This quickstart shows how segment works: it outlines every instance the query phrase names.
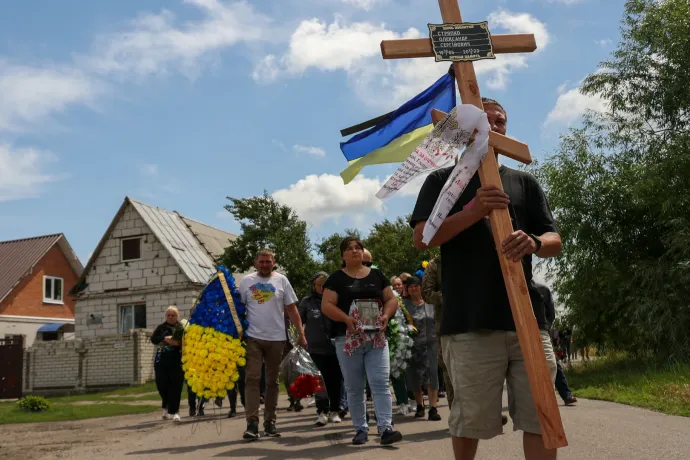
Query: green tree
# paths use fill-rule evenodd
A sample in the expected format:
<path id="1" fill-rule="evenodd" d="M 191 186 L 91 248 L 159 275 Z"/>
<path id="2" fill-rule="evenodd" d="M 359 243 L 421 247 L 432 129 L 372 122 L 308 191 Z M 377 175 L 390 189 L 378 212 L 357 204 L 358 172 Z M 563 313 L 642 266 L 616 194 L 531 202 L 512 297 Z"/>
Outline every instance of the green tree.
<path id="1" fill-rule="evenodd" d="M 403 272 L 414 273 L 424 260 L 430 260 L 438 254 L 438 248 L 422 251 L 415 249 L 413 242 L 413 230 L 408 223 L 410 218 L 399 217 L 392 221 L 386 219 L 381 222 L 374 224 L 372 230 L 364 242 L 365 246 L 372 254 L 374 263 L 388 276 L 398 275 Z"/>
<path id="2" fill-rule="evenodd" d="M 245 271 L 252 267 L 255 256 L 259 249 L 268 247 L 274 250 L 279 269 L 287 276 L 298 295 L 306 295 L 309 291 L 310 280 L 318 266 L 312 257 L 312 245 L 307 232 L 307 226 L 290 207 L 278 203 L 266 192 L 260 196 L 245 198 L 228 198 L 232 203 L 224 207 L 241 225 L 241 235 L 225 249 L 221 262 L 235 271 Z"/>
<path id="3" fill-rule="evenodd" d="M 606 113 L 586 115 L 583 126 L 564 135 L 555 154 L 534 170 L 542 183 L 557 217 L 564 246 L 564 255 L 551 261 L 557 293 L 581 339 L 611 349 L 622 349 L 635 353 L 687 360 L 690 352 L 690 231 L 690 85 L 690 3 L 686 0 L 631 0 L 626 3 L 621 42 L 609 61 L 602 63 L 602 71 L 587 77 L 582 88 L 583 93 L 603 98 L 609 104 Z"/>

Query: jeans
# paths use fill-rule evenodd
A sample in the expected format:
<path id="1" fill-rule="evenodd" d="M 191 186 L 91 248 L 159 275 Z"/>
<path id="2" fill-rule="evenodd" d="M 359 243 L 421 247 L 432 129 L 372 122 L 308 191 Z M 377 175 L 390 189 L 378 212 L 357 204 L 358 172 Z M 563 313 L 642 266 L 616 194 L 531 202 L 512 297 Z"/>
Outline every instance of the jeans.
<path id="1" fill-rule="evenodd" d="M 368 424 L 366 420 L 365 376 L 372 392 L 375 413 L 379 433 L 392 428 L 392 399 L 389 384 L 390 365 L 388 344 L 382 348 L 373 348 L 371 341 L 364 343 L 349 356 L 344 353 L 345 336 L 336 338 L 335 343 L 336 351 L 341 370 L 344 377 L 348 403 L 354 428 L 358 431 L 368 432 Z"/>
<path id="2" fill-rule="evenodd" d="M 346 411 L 349 411 L 347 400 L 347 393 L 344 382 L 344 376 L 341 380 L 340 401 L 341 408 Z"/>
<path id="3" fill-rule="evenodd" d="M 259 423 L 260 397 L 260 384 L 262 372 L 262 366 L 265 362 L 266 389 L 264 415 L 264 422 L 276 421 L 276 414 L 279 392 L 279 370 L 286 341 L 267 341 L 248 337 L 246 341 L 247 345 L 246 357 L 245 376 L 246 418 L 248 423 Z"/>
<path id="4" fill-rule="evenodd" d="M 555 381 L 555 386 L 560 396 L 563 400 L 565 402 L 572 397 L 572 393 L 569 388 L 567 380 L 562 368 L 559 362 L 557 360 L 557 369 Z"/>

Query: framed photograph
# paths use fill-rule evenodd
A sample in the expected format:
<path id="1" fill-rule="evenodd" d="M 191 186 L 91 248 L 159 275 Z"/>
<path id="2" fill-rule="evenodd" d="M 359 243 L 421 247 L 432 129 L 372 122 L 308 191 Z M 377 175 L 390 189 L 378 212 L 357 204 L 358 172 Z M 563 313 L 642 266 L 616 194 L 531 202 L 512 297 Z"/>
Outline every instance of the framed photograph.
<path id="1" fill-rule="evenodd" d="M 379 331 L 376 325 L 380 311 L 380 303 L 376 300 L 368 300 L 358 299 L 353 302 L 350 311 L 350 316 L 354 317 L 358 316 L 363 326 L 363 330 L 368 332 Z M 357 315 L 353 314 L 356 309 Z"/>

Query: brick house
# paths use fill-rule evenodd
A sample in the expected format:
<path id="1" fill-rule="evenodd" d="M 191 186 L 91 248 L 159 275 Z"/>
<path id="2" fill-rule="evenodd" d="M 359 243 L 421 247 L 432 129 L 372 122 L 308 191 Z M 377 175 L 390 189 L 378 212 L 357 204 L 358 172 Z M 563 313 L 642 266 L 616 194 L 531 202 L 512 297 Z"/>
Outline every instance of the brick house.
<path id="1" fill-rule="evenodd" d="M 29 347 L 37 340 L 57 340 L 74 336 L 74 317 L 76 298 L 68 293 L 82 274 L 84 268 L 63 234 L 54 234 L 30 238 L 0 242 L 0 337 L 24 336 L 24 347 Z"/>
<path id="2" fill-rule="evenodd" d="M 164 320 L 164 312 L 169 305 L 175 305 L 180 309 L 182 317 L 187 317 L 194 302 L 209 279 L 215 272 L 216 261 L 222 254 L 225 248 L 236 236 L 173 212 L 149 205 L 126 197 L 92 255 L 71 293 L 77 295 L 75 325 L 77 339 L 127 333 L 132 330 L 153 329 Z"/>

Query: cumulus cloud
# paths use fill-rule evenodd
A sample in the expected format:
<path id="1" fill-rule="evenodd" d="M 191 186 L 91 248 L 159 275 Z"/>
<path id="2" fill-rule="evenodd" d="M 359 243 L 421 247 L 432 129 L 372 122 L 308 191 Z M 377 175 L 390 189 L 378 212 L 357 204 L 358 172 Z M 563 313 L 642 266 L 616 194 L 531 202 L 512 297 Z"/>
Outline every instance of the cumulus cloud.
<path id="1" fill-rule="evenodd" d="M 606 101 L 599 96 L 589 96 L 581 93 L 579 86 L 566 91 L 562 86 L 559 89 L 560 94 L 553 108 L 549 113 L 544 123 L 544 127 L 567 127 L 571 126 L 580 120 L 583 114 L 590 110 L 602 112 L 606 110 Z"/>
<path id="2" fill-rule="evenodd" d="M 331 71 L 341 70 L 347 73 L 351 84 L 360 99 L 372 105 L 388 108 L 395 107 L 430 85 L 448 69 L 448 63 L 435 63 L 429 59 L 409 59 L 394 61 L 384 61 L 380 55 L 380 41 L 403 38 L 418 38 L 424 35 L 413 27 L 400 34 L 389 29 L 385 25 L 366 22 L 347 22 L 342 16 L 336 16 L 333 22 L 329 24 L 317 18 L 302 21 L 292 35 L 285 53 L 280 56 L 273 54 L 266 55 L 256 65 L 252 76 L 257 82 L 270 83 L 282 75 L 299 76 L 310 70 Z M 550 43 L 550 36 L 544 23 L 527 13 L 515 13 L 505 10 L 497 10 L 490 15 L 489 20 L 494 32 L 505 31 L 511 33 L 534 33 L 539 52 Z M 529 54 L 501 55 L 495 60 L 479 61 L 475 66 L 477 73 L 491 89 L 503 89 L 508 85 L 510 73 L 528 67 Z"/>
<path id="3" fill-rule="evenodd" d="M 0 131 L 21 131 L 28 130 L 34 124 L 49 121 L 52 115 L 66 111 L 71 106 L 79 105 L 86 106 L 93 106 L 97 97 L 103 92 L 103 86 L 93 79 L 81 72 L 73 69 L 62 67 L 34 67 L 14 65 L 0 60 Z"/>
<path id="4" fill-rule="evenodd" d="M 44 185 L 61 179 L 62 177 L 53 173 L 47 172 L 52 164 L 57 161 L 57 157 L 50 152 L 29 148 L 22 148 L 14 149 L 11 145 L 0 143 L 0 202 L 29 198 L 38 197 Z"/>
<path id="5" fill-rule="evenodd" d="M 289 186 L 288 188 L 275 191 L 272 195 L 279 203 L 289 206 L 296 211 L 300 218 L 313 225 L 318 225 L 329 219 L 339 219 L 345 216 L 356 218 L 371 212 L 382 213 L 384 203 L 374 196 L 383 184 L 378 178 L 367 178 L 361 175 L 357 176 L 350 184 L 344 185 L 341 176 L 327 174 L 320 175 L 310 175 Z"/>
<path id="6" fill-rule="evenodd" d="M 293 150 L 298 153 L 304 153 L 314 157 L 325 157 L 326 153 L 324 149 L 318 147 L 310 146 L 305 146 L 297 144 L 293 146 Z"/>
<path id="7" fill-rule="evenodd" d="M 154 74 L 164 74 L 177 71 L 190 78 L 196 77 L 205 62 L 213 53 L 241 42 L 248 42 L 266 39 L 265 33 L 270 23 L 268 17 L 256 12 L 250 4 L 244 1 L 227 3 L 216 0 L 184 0 L 185 3 L 198 9 L 202 15 L 202 19 L 179 24 L 174 14 L 166 10 L 156 14 L 144 14 L 131 21 L 125 30 L 102 36 L 97 39 L 91 56 L 84 58 L 91 69 L 102 74 L 112 74 L 124 77 L 141 78 Z"/>

